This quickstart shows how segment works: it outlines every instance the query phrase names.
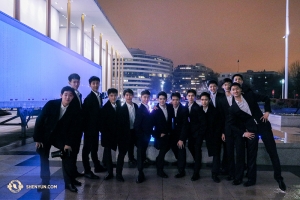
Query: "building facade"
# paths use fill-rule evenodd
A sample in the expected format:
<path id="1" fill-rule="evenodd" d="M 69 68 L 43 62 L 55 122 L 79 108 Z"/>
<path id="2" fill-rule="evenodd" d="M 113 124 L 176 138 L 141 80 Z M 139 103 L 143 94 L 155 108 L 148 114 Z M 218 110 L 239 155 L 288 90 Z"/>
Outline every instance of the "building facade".
<path id="1" fill-rule="evenodd" d="M 161 89 L 165 90 L 166 83 L 172 75 L 173 67 L 173 61 L 170 59 L 162 57 L 162 56 L 146 54 L 146 51 L 138 49 L 130 48 L 128 49 L 131 54 L 133 58 L 124 58 L 124 81 L 123 85 L 124 89 L 129 88 L 133 90 L 136 95 L 140 95 L 140 91 L 147 89 L 151 91 L 151 93 L 155 93 Z"/>
<path id="2" fill-rule="evenodd" d="M 187 91 L 187 90 L 192 89 L 196 90 L 198 94 L 199 93 L 205 90 L 206 86 L 206 81 L 211 79 L 212 73 L 213 75 L 213 70 L 200 63 L 196 63 L 195 65 L 179 65 L 174 69 L 173 76 L 173 90 L 179 92 L 185 96 Z"/>

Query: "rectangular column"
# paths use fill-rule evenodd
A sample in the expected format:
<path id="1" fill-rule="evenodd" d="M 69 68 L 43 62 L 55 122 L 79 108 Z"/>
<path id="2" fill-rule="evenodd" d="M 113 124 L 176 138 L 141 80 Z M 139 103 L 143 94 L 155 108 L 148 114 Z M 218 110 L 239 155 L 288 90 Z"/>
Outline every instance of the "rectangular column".
<path id="1" fill-rule="evenodd" d="M 83 13 L 81 16 L 81 34 L 80 49 L 80 53 L 83 57 L 84 55 L 84 24 L 85 16 Z"/>
<path id="2" fill-rule="evenodd" d="M 51 37 L 51 0 L 46 0 L 46 34 L 50 39 Z"/>
<path id="3" fill-rule="evenodd" d="M 15 19 L 20 21 L 20 0 L 14 0 L 14 17 Z"/>
<path id="4" fill-rule="evenodd" d="M 95 62 L 94 61 L 94 27 L 96 26 L 92 25 L 91 32 L 91 61 Z"/>
<path id="5" fill-rule="evenodd" d="M 105 80 L 106 78 L 105 85 L 105 91 L 107 91 L 109 82 L 108 81 L 108 40 L 106 40 L 106 58 L 105 62 L 106 60 L 105 65 Z"/>
<path id="6" fill-rule="evenodd" d="M 71 29 L 70 24 L 71 26 L 70 22 L 71 22 L 70 16 L 71 18 L 71 4 L 70 0 L 68 0 L 67 7 L 67 31 L 66 35 L 67 33 L 66 40 L 66 47 L 70 48 L 70 41 L 71 33 Z"/>

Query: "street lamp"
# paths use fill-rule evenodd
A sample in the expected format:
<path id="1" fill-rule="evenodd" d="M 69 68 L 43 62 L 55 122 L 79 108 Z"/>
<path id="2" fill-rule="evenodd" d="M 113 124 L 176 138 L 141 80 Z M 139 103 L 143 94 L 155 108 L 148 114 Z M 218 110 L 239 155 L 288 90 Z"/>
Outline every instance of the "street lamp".
<path id="1" fill-rule="evenodd" d="M 280 82 L 282 85 L 282 99 L 284 99 L 284 86 L 285 80 L 283 78 Z"/>
<path id="2" fill-rule="evenodd" d="M 161 91 L 163 91 L 164 85 L 165 83 L 162 79 L 161 86 Z"/>

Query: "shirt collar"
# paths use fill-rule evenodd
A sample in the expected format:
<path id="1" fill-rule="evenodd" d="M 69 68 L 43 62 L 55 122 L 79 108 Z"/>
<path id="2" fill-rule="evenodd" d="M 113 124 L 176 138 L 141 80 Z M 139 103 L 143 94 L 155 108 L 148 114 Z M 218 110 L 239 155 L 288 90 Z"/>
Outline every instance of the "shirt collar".
<path id="1" fill-rule="evenodd" d="M 100 96 L 100 93 L 98 93 L 92 90 L 92 91 L 97 97 Z"/>
<path id="2" fill-rule="evenodd" d="M 69 105 L 65 106 L 67 107 L 63 106 L 62 102 L 61 104 L 61 109 L 64 109 L 68 108 Z"/>

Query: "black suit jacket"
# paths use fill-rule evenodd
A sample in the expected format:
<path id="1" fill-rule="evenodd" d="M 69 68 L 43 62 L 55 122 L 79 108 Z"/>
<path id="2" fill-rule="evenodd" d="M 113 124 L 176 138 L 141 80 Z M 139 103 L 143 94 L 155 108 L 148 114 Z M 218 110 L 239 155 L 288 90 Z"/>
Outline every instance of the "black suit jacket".
<path id="1" fill-rule="evenodd" d="M 200 107 L 196 102 L 194 102 L 189 113 L 189 136 L 191 136 L 195 138 L 200 135 L 204 135 L 206 130 L 206 119 L 204 111 Z M 188 102 L 186 105 L 187 109 L 188 107 Z"/>
<path id="2" fill-rule="evenodd" d="M 224 96 L 224 94 L 222 93 L 217 92 L 216 95 L 215 104 L 216 104 L 215 108 L 219 110 L 220 109 L 222 108 L 222 99 Z M 209 103 L 213 106 L 214 106 L 212 101 L 212 99 Z"/>
<path id="3" fill-rule="evenodd" d="M 267 112 L 271 112 L 270 101 L 270 99 L 266 96 L 254 93 L 252 91 L 248 91 L 247 93 L 243 95 L 244 98 L 247 102 L 249 106 L 252 116 L 247 113 L 241 110 L 235 101 L 233 97 L 233 102 L 231 107 L 229 109 L 229 114 L 226 123 L 226 132 L 224 132 L 228 135 L 235 134 L 242 135 L 247 131 L 255 133 L 257 132 L 257 126 L 260 125 L 268 129 L 271 128 L 270 122 L 268 120 L 266 123 L 261 121 L 260 119 L 263 115 L 262 111 L 260 109 L 257 103 L 260 102 L 265 102 L 265 111 Z"/>
<path id="4" fill-rule="evenodd" d="M 130 134 L 130 119 L 129 114 L 128 107 L 126 103 L 125 103 L 121 106 L 120 115 L 120 123 L 122 135 L 123 138 L 129 138 Z M 137 117 L 138 105 L 135 103 L 133 103 L 135 111 L 135 119 L 137 119 Z"/>
<path id="5" fill-rule="evenodd" d="M 117 100 L 116 103 L 116 111 L 108 100 L 102 108 L 102 114 L 101 121 L 102 125 L 101 132 L 101 144 L 103 147 L 107 147 L 116 150 L 119 137 L 120 127 L 120 121 L 119 117 L 120 115 L 121 105 L 119 100 Z"/>
<path id="6" fill-rule="evenodd" d="M 221 122 L 220 124 L 221 126 L 221 133 L 225 133 L 225 129 L 227 117 L 229 113 L 229 108 L 230 106 L 227 99 L 226 95 L 222 96 L 220 100 L 221 102 L 221 111 L 220 109 L 221 120 L 220 118 Z"/>
<path id="7" fill-rule="evenodd" d="M 186 141 L 188 132 L 188 128 L 189 123 L 188 121 L 189 111 L 187 107 L 185 107 L 180 103 L 178 108 L 176 118 L 175 116 L 175 112 L 173 106 L 172 107 L 172 126 L 171 135 L 177 136 L 181 141 Z"/>
<path id="8" fill-rule="evenodd" d="M 218 153 L 218 149 L 221 144 L 222 140 L 221 139 L 221 130 L 222 122 L 220 119 L 221 117 L 217 109 L 211 104 L 209 104 L 207 111 L 205 114 L 207 125 L 206 131 L 205 135 L 208 152 L 209 156 L 213 156 L 217 154 Z M 201 107 L 202 110 L 203 108 L 203 106 L 199 106 Z"/>
<path id="9" fill-rule="evenodd" d="M 160 138 L 162 132 L 163 133 L 168 135 L 171 131 L 171 126 L 172 126 L 171 122 L 172 118 L 171 119 L 172 114 L 171 105 L 167 104 L 166 105 L 168 115 L 168 119 L 166 119 L 164 114 L 162 110 L 159 106 L 159 104 L 156 105 L 157 109 L 152 111 L 153 121 L 154 128 L 154 132 L 153 136 L 157 139 L 158 138 Z"/>
<path id="10" fill-rule="evenodd" d="M 83 117 L 84 115 L 83 125 L 85 134 L 89 134 L 97 132 L 99 132 L 101 127 L 100 120 L 101 122 L 101 114 L 102 100 L 100 97 L 100 105 L 97 97 L 93 91 L 91 91 L 89 95 L 86 97 L 82 106 L 83 110 Z"/>
<path id="11" fill-rule="evenodd" d="M 134 123 L 134 127 L 136 132 L 137 137 L 141 138 L 144 137 L 149 137 L 152 133 L 153 135 L 153 125 L 152 116 L 151 114 L 146 107 L 142 104 L 141 103 L 137 111 L 136 118 Z"/>
<path id="12" fill-rule="evenodd" d="M 57 125 L 59 121 L 60 112 L 61 104 L 61 98 L 56 100 L 51 100 L 46 103 L 37 119 L 36 119 L 33 137 L 35 142 L 41 142 L 45 144 L 49 144 L 53 136 L 55 135 L 56 139 L 61 139 L 65 145 L 70 145 L 73 149 L 77 144 L 78 137 L 80 137 L 78 134 L 78 124 L 79 114 L 78 110 L 73 107 L 69 105 L 63 116 L 60 120 L 61 125 L 58 131 Z"/>

